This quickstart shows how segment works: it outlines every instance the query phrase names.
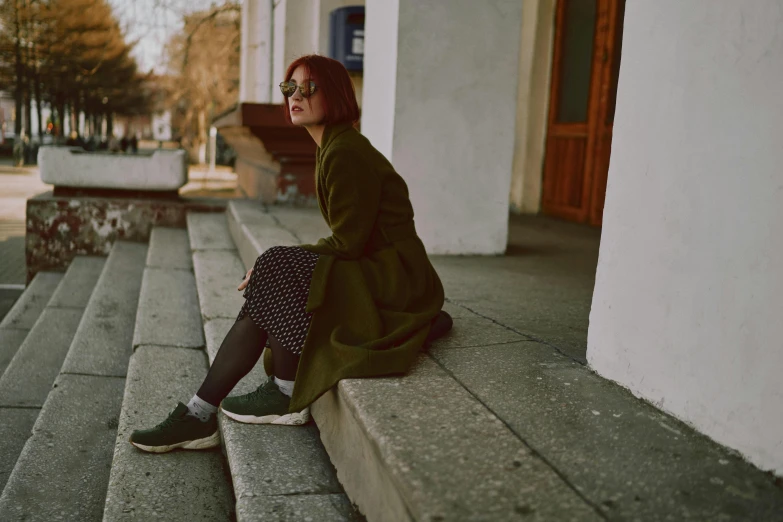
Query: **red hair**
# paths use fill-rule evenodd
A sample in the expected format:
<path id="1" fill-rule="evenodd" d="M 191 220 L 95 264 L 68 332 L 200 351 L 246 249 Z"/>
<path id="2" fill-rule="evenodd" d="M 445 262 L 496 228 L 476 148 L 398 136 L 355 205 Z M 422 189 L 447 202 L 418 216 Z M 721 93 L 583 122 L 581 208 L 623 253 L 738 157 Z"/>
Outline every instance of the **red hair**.
<path id="1" fill-rule="evenodd" d="M 288 66 L 284 80 L 289 82 L 295 69 L 301 65 L 305 68 L 307 77 L 311 78 L 316 83 L 318 91 L 323 92 L 323 104 L 325 112 L 323 124 L 338 124 L 349 123 L 356 126 L 360 117 L 360 113 L 353 84 L 345 67 L 339 61 L 320 55 L 312 54 L 299 57 Z M 292 123 L 289 104 L 283 103 L 287 122 Z"/>

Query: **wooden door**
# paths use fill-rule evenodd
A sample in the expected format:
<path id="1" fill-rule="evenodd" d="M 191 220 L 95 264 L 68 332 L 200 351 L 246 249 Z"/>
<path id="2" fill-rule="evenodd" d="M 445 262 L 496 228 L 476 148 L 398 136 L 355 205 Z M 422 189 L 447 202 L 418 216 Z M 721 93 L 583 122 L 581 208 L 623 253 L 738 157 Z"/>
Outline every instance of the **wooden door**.
<path id="1" fill-rule="evenodd" d="M 546 152 L 545 156 L 542 207 L 544 213 L 574 221 L 600 225 L 607 179 L 617 81 L 620 59 L 622 24 L 625 0 L 559 0 L 556 12 L 554 50 Z"/>

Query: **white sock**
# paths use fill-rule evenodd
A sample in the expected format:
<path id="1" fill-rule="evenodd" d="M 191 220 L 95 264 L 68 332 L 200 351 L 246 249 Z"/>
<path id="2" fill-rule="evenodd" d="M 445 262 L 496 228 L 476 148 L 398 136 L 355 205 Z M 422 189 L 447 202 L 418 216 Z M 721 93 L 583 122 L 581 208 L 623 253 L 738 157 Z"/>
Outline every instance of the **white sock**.
<path id="1" fill-rule="evenodd" d="M 196 395 L 195 394 L 187 405 L 189 412 L 188 414 L 197 418 L 203 422 L 207 422 L 217 411 L 217 407 L 205 401 Z"/>
<path id="2" fill-rule="evenodd" d="M 291 398 L 293 392 L 294 386 L 295 381 L 282 380 L 276 377 L 273 379 L 278 386 L 281 392 Z"/>

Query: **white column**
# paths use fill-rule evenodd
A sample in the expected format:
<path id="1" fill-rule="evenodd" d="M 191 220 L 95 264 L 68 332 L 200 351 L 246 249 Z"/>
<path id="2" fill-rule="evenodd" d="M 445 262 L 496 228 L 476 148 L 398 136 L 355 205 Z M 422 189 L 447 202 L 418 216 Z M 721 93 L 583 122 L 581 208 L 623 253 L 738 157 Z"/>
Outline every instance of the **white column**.
<path id="1" fill-rule="evenodd" d="M 273 102 L 282 104 L 284 99 L 277 86 L 283 79 L 289 64 L 295 59 L 303 55 L 317 53 L 318 42 L 316 16 L 319 6 L 317 0 L 280 0 L 275 4 L 274 13 L 274 70 L 273 93 L 272 98 Z"/>
<path id="2" fill-rule="evenodd" d="M 739 1 L 731 0 L 627 2 L 617 104 L 599 260 L 588 338 L 588 361 L 595 370 L 692 425 L 719 442 L 740 451 L 759 467 L 783 475 L 783 262 L 783 148 L 779 142 L 783 132 L 783 6 L 780 0 Z"/>
<path id="3" fill-rule="evenodd" d="M 271 75 L 272 59 L 271 51 L 272 21 L 272 10 L 273 0 L 244 0 L 242 7 L 241 36 L 240 79 L 239 102 L 270 103 L 272 79 Z"/>
<path id="4" fill-rule="evenodd" d="M 367 5 L 362 131 L 390 160 L 408 184 L 416 218 L 417 229 L 429 252 L 439 254 L 499 254 L 505 251 L 507 240 L 510 184 L 514 144 L 518 73 L 518 60 L 522 2 L 518 0 L 432 0 L 421 2 L 414 0 L 368 0 Z"/>

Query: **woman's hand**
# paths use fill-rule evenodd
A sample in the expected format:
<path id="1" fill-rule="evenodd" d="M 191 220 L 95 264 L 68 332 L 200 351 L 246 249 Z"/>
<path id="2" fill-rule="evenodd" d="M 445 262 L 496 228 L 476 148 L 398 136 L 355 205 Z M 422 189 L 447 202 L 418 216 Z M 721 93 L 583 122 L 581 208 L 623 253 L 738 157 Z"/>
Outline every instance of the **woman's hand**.
<path id="1" fill-rule="evenodd" d="M 238 286 L 237 290 L 240 291 L 246 288 L 249 282 L 253 269 L 251 268 L 247 273 L 245 277 L 239 286 Z"/>

